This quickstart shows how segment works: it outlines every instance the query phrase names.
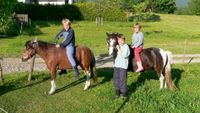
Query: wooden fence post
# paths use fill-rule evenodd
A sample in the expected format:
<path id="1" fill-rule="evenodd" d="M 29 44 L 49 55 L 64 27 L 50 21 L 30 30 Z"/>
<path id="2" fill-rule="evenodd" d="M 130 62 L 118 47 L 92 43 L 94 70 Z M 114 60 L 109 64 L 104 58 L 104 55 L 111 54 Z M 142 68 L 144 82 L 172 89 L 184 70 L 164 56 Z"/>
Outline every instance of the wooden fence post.
<path id="1" fill-rule="evenodd" d="M 31 79 L 34 68 L 34 65 L 36 56 L 35 54 L 31 60 L 30 69 L 28 79 L 29 82 Z"/>
<path id="2" fill-rule="evenodd" d="M 1 63 L 1 62 L 3 59 L 4 58 L 0 58 L 0 81 L 3 81 L 3 69 Z"/>

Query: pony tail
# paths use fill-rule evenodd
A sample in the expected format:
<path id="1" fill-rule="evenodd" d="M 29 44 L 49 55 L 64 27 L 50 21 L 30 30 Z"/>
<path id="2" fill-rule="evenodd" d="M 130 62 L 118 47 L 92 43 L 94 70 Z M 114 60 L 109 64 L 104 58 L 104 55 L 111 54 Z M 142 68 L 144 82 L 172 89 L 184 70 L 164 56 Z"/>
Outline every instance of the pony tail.
<path id="1" fill-rule="evenodd" d="M 96 61 L 93 53 L 91 51 L 92 55 L 92 61 L 90 65 L 90 69 L 91 75 L 95 83 L 98 83 L 98 78 L 96 72 Z"/>
<path id="2" fill-rule="evenodd" d="M 172 52 L 168 51 L 166 51 L 169 63 L 171 65 L 173 61 L 172 54 Z"/>
<path id="3" fill-rule="evenodd" d="M 165 75 L 167 84 L 171 90 L 176 90 L 177 88 L 173 82 L 172 79 L 171 75 L 171 71 L 172 57 L 172 53 L 170 51 L 166 51 L 167 57 L 167 61 L 165 69 Z"/>

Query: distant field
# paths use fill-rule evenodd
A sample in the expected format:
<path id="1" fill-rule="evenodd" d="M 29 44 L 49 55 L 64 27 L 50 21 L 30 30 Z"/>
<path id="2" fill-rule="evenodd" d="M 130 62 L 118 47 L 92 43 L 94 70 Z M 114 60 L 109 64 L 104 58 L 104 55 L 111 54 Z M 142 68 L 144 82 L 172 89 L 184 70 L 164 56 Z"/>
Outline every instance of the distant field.
<path id="1" fill-rule="evenodd" d="M 186 53 L 190 54 L 195 53 L 200 53 L 200 17 L 198 16 L 171 15 L 160 14 L 160 21 L 150 22 L 146 22 L 142 23 L 143 27 L 142 30 L 145 36 L 145 47 L 156 47 L 166 49 L 171 51 L 175 54 L 179 54 L 183 53 L 183 48 L 186 40 L 187 41 L 186 46 Z M 87 21 L 78 21 L 73 23 L 72 27 L 75 29 L 76 37 L 76 44 L 86 45 L 91 48 L 94 52 L 96 56 L 100 54 L 104 54 L 107 53 L 106 41 L 106 32 L 111 32 L 113 31 L 123 33 L 127 39 L 127 43 L 131 43 L 132 29 L 133 22 L 104 22 L 104 25 L 100 27 L 96 27 L 95 22 Z M 7 57 L 19 57 L 24 49 L 24 45 L 27 40 L 33 39 L 37 37 L 41 40 L 47 41 L 49 42 L 53 42 L 55 35 L 60 31 L 62 27 L 60 22 L 40 22 L 36 21 L 38 22 L 33 22 L 32 26 L 25 28 L 22 35 L 17 37 L 11 37 L 3 39 L 0 39 L 0 56 Z"/>
<path id="2" fill-rule="evenodd" d="M 73 73 L 71 72 L 67 75 L 61 77 L 57 77 L 56 81 L 57 83 L 57 89 L 55 94 L 50 96 L 46 94 L 50 88 L 50 75 L 46 72 L 35 72 L 32 81 L 27 82 L 27 73 L 12 74 L 12 76 L 5 76 L 4 84 L 0 82 L 0 112 L 1 113 L 1 109 L 5 110 L 9 113 L 119 113 L 186 113 L 200 113 L 200 87 L 199 83 L 200 79 L 199 72 L 200 74 L 200 69 L 199 64 L 189 64 L 185 65 L 173 65 L 172 72 L 174 82 L 180 90 L 178 91 L 170 91 L 169 89 L 159 90 L 159 81 L 157 77 L 154 72 L 149 71 L 141 74 L 133 73 L 128 73 L 128 86 L 131 93 L 129 100 L 125 101 L 121 98 L 114 100 L 114 90 L 112 76 L 112 69 L 108 68 L 104 68 L 96 69 L 99 77 L 99 84 L 91 88 L 87 91 L 83 91 L 85 80 L 82 73 L 79 80 L 73 80 L 72 77 Z"/>

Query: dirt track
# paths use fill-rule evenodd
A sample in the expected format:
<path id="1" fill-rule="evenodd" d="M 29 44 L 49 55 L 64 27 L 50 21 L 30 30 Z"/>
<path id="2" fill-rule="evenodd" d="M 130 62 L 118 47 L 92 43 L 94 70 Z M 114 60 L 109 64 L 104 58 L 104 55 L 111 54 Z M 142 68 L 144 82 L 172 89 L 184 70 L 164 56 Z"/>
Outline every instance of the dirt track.
<path id="1" fill-rule="evenodd" d="M 26 62 L 22 62 L 20 58 L 3 58 L 5 59 L 1 60 L 1 64 L 3 69 L 3 73 L 6 74 L 16 72 L 22 72 L 29 71 L 30 69 L 30 65 L 31 61 L 30 60 Z M 183 62 L 187 63 L 200 62 L 200 54 L 192 54 L 188 55 L 185 55 L 185 60 L 183 59 L 184 57 L 184 55 L 173 55 L 173 62 L 171 63 L 185 63 Z M 113 63 L 112 61 L 112 57 L 96 57 L 96 63 L 97 61 L 96 66 L 97 68 L 108 67 L 112 67 Z M 34 68 L 34 70 L 41 71 L 47 70 L 47 68 L 44 62 L 41 58 L 36 58 Z"/>

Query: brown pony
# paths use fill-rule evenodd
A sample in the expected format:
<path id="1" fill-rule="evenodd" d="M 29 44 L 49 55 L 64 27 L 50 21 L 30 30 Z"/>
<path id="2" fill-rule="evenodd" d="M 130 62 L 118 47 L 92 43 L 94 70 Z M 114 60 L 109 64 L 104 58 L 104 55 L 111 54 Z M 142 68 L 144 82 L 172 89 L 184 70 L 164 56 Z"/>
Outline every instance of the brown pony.
<path id="1" fill-rule="evenodd" d="M 145 72 L 145 70 L 153 69 L 157 74 L 159 78 L 160 82 L 160 89 L 167 88 L 167 86 L 172 90 L 177 89 L 175 85 L 172 80 L 171 75 L 171 63 L 172 61 L 171 52 L 167 51 L 162 50 L 164 49 L 158 48 L 147 48 L 143 50 L 140 55 L 141 57 L 142 64 Z M 123 34 L 115 33 L 110 33 L 112 34 L 107 33 L 108 38 L 107 39 L 107 44 L 109 49 L 109 55 L 113 55 L 115 57 L 117 53 L 116 45 L 118 45 L 117 38 L 119 36 Z M 136 71 L 137 67 L 133 53 L 134 53 L 134 50 L 129 46 L 131 53 L 129 57 L 129 62 L 128 71 Z"/>
<path id="2" fill-rule="evenodd" d="M 36 54 L 38 54 L 45 62 L 47 66 L 50 71 L 51 77 L 51 88 L 49 92 L 49 94 L 53 94 L 55 92 L 56 88 L 55 80 L 56 74 L 57 69 L 68 69 L 72 68 L 72 67 L 66 55 L 66 51 L 65 48 L 56 48 L 55 44 L 51 44 L 46 42 L 40 41 L 34 40 L 36 41 L 27 41 L 25 45 L 26 47 L 25 51 L 23 53 L 22 57 L 22 61 L 26 61 Z M 78 65 L 83 69 L 86 76 L 86 83 L 84 89 L 85 90 L 87 90 L 89 88 L 90 84 L 90 76 L 92 76 L 95 83 L 97 82 L 96 70 L 95 65 L 95 58 L 92 52 L 88 47 L 79 45 L 81 46 L 76 46 L 75 53 L 75 57 Z"/>

